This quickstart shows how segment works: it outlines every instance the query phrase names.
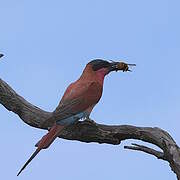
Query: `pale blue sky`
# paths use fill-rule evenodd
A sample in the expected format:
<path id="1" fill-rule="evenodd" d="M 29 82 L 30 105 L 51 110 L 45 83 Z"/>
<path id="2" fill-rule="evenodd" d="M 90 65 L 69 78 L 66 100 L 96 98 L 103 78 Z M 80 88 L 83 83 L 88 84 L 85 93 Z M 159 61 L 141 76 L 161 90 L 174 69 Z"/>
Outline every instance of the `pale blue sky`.
<path id="1" fill-rule="evenodd" d="M 110 1 L 102 0 L 78 0 L 74 1 L 50 0 L 29 1 L 21 0 L 0 0 L 0 51 L 6 55 L 0 62 L 0 77 L 7 82 L 21 95 L 34 104 L 46 110 L 51 111 L 56 107 L 67 85 L 78 78 L 87 62 L 94 58 L 100 58 L 117 60 L 122 59 L 127 62 L 138 64 L 132 73 L 113 73 L 106 77 L 103 97 L 90 116 L 99 123 L 110 124 L 128 124 L 142 126 L 158 126 L 168 131 L 180 145 L 179 119 L 180 115 L 180 86 L 179 82 L 180 72 L 180 14 L 179 10 L 180 1 L 176 0 L 125 0 L 114 0 Z M 127 141 L 118 146 L 80 143 L 81 142 L 58 139 L 49 149 L 41 152 L 18 178 L 23 180 L 42 179 L 77 179 L 82 180 L 101 179 L 105 180 L 114 179 L 137 179 L 141 180 L 164 179 L 176 179 L 167 162 L 158 160 L 151 156 L 138 152 L 133 152 L 123 149 L 123 144 L 129 144 L 134 141 Z M 17 172 L 35 149 L 34 144 L 44 135 L 45 131 L 33 128 L 25 124 L 13 113 L 8 112 L 2 105 L 0 109 L 1 121 L 1 129 L 0 134 L 1 138 L 0 163 L 1 170 L 0 179 L 16 179 Z"/>

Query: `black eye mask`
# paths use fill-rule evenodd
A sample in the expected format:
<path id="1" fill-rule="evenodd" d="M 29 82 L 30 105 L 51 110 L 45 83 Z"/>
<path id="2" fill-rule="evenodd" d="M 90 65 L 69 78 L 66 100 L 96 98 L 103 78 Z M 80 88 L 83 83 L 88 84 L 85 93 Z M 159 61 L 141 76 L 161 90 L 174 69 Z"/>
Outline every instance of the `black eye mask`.
<path id="1" fill-rule="evenodd" d="M 109 62 L 104 60 L 97 59 L 90 62 L 91 66 L 92 64 L 92 68 L 95 72 L 96 71 L 102 68 L 106 68 L 110 66 L 110 63 Z"/>

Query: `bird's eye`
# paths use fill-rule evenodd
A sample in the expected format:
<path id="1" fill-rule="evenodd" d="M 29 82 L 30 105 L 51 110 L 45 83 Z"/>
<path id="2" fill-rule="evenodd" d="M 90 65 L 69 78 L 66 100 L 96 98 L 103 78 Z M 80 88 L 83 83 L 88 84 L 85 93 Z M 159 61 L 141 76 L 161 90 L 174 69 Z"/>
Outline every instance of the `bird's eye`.
<path id="1" fill-rule="evenodd" d="M 92 68 L 95 72 L 96 71 L 100 69 L 109 67 L 110 65 L 110 63 L 106 61 L 102 60 L 95 60 L 91 62 Z"/>

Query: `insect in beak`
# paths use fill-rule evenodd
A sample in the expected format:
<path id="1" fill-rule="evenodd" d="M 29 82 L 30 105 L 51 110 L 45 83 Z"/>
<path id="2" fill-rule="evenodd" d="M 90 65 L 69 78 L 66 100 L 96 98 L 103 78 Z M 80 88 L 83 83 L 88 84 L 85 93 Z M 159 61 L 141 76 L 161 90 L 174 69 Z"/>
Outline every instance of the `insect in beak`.
<path id="1" fill-rule="evenodd" d="M 128 68 L 135 66 L 137 65 L 135 64 L 130 64 L 122 62 L 117 62 L 110 60 L 112 66 L 110 67 L 112 67 L 112 71 L 117 71 L 122 70 L 124 72 L 128 72 L 126 71 L 132 72 L 132 70 Z"/>

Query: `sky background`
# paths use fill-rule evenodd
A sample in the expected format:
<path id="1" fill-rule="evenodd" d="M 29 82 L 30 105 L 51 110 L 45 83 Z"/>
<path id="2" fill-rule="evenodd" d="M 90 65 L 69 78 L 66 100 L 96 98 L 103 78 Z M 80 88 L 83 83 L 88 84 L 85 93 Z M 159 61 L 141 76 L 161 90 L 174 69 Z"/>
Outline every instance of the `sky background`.
<path id="1" fill-rule="evenodd" d="M 180 113 L 180 86 L 179 81 L 180 69 L 180 1 L 176 0 L 125 0 L 114 0 L 110 1 L 104 0 L 50 0 L 33 0 L 29 1 L 21 0 L 0 0 L 0 52 L 6 55 L 0 62 L 0 77 L 5 81 L 22 96 L 33 104 L 48 111 L 54 110 L 69 83 L 76 80 L 80 75 L 87 62 L 95 58 L 102 58 L 108 60 L 124 60 L 125 62 L 138 64 L 132 73 L 112 73 L 106 78 L 104 88 L 103 97 L 92 113 L 90 117 L 99 123 L 108 124 L 126 124 L 142 126 L 160 127 L 169 132 L 180 146 L 180 129 L 179 125 Z M 75 179 L 84 180 L 101 179 L 105 180 L 114 179 L 136 179 L 140 180 L 165 179 L 175 179 L 175 174 L 171 171 L 167 162 L 159 160 L 152 156 L 142 153 L 123 149 L 123 145 L 129 144 L 136 141 L 132 140 L 126 141 L 117 146 L 92 143 L 88 144 L 72 141 L 57 139 L 49 149 L 41 152 L 18 178 L 16 174 L 35 149 L 34 144 L 47 132 L 29 126 L 22 122 L 18 116 L 1 106 L 0 111 L 1 120 L 0 135 L 1 139 L 0 158 L 0 179 L 20 179 L 27 180 L 38 179 L 64 179 L 68 180 Z"/>

